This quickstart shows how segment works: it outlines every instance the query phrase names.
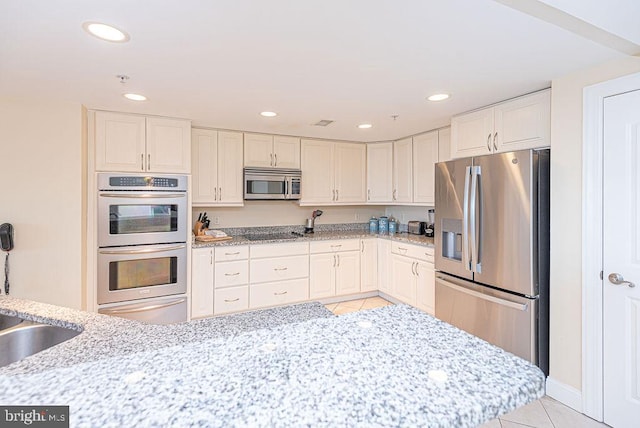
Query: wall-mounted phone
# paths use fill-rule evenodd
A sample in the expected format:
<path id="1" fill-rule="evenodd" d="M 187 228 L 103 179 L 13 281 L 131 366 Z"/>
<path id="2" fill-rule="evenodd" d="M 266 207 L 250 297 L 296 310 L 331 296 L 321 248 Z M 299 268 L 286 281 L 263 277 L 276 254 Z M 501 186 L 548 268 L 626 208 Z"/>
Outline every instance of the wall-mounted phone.
<path id="1" fill-rule="evenodd" d="M 13 227 L 10 223 L 5 223 L 0 226 L 0 250 L 7 252 L 5 260 L 5 267 L 4 272 L 5 276 L 4 285 L 4 294 L 9 295 L 10 284 L 9 283 L 9 253 L 14 247 Z"/>
<path id="2" fill-rule="evenodd" d="M 0 250 L 7 252 L 12 250 L 14 246 L 13 231 L 13 226 L 9 223 L 5 223 L 0 226 Z"/>

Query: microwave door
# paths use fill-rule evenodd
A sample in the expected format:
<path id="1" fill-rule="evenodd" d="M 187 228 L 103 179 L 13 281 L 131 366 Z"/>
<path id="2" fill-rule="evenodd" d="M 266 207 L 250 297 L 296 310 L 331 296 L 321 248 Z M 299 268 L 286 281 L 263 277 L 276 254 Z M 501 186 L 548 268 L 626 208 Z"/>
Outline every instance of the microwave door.
<path id="1" fill-rule="evenodd" d="M 245 190 L 245 199 L 285 199 L 287 194 L 287 180 L 285 176 L 281 175 L 279 176 L 254 176 L 246 177 Z"/>

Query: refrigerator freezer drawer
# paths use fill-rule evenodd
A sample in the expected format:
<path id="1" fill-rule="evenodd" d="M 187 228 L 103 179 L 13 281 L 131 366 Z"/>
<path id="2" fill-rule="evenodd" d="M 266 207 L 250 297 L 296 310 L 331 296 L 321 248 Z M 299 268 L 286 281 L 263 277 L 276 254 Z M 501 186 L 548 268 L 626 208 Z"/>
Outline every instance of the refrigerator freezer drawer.
<path id="1" fill-rule="evenodd" d="M 537 332 L 537 311 L 538 300 L 521 297 L 495 290 L 440 273 L 436 273 L 436 298 L 436 317 L 484 340 L 533 363 L 538 365 Z"/>

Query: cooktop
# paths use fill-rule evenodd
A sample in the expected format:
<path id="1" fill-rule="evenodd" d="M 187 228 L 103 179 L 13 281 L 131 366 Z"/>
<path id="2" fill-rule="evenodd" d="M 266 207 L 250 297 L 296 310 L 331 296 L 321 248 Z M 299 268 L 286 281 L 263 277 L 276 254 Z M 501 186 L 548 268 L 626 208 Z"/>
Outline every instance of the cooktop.
<path id="1" fill-rule="evenodd" d="M 251 241 L 275 240 L 294 239 L 304 236 L 302 233 L 296 232 L 292 232 L 288 233 L 275 233 L 253 234 L 249 234 L 245 235 L 245 238 Z"/>

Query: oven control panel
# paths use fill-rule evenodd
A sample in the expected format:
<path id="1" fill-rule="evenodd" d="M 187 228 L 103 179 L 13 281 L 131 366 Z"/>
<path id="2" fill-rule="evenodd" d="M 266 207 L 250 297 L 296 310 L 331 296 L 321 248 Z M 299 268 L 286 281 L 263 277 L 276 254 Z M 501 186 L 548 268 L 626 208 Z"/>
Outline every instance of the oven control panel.
<path id="1" fill-rule="evenodd" d="M 187 177 L 178 175 L 158 176 L 151 176 L 140 174 L 98 174 L 98 186 L 99 190 L 155 190 L 187 191 Z"/>

